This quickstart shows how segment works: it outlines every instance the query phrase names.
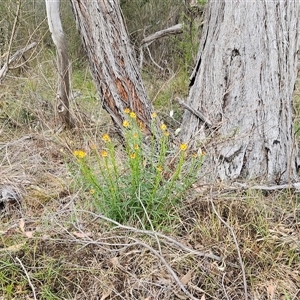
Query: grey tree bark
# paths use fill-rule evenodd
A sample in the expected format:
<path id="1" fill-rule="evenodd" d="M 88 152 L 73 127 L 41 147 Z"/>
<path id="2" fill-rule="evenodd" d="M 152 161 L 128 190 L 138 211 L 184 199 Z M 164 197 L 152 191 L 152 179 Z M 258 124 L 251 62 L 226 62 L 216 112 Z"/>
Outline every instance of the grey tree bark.
<path id="1" fill-rule="evenodd" d="M 151 115 L 153 109 L 144 87 L 139 69 L 131 46 L 120 6 L 118 0 L 103 1 L 99 0 L 92 1 L 86 0 L 71 0 L 73 10 L 83 43 L 86 49 L 93 76 L 104 108 L 109 113 L 121 134 L 123 133 L 122 122 L 125 118 L 124 108 L 129 108 L 137 114 L 137 119 L 145 125 L 145 130 L 147 133 L 151 132 Z"/>
<path id="2" fill-rule="evenodd" d="M 283 183 L 297 180 L 298 156 L 298 150 L 293 127 L 293 92 L 297 75 L 297 51 L 299 51 L 300 13 L 300 0 L 265 0 L 255 1 L 221 0 L 219 1 L 209 1 L 206 14 L 207 21 L 203 30 L 196 67 L 191 78 L 191 87 L 187 101 L 187 105 L 193 109 L 202 113 L 212 123 L 212 127 L 208 126 L 189 110 L 185 110 L 182 126 L 182 138 L 186 141 L 197 142 L 200 147 L 206 142 L 207 152 L 206 163 L 213 175 L 222 180 L 253 179 L 268 182 Z"/>
<path id="3" fill-rule="evenodd" d="M 70 128 L 73 127 L 74 123 L 71 115 L 69 106 L 70 86 L 70 75 L 68 55 L 67 44 L 66 38 L 63 30 L 61 21 L 60 16 L 60 0 L 46 0 L 46 7 L 49 30 L 51 31 L 53 41 L 56 47 L 57 57 L 58 79 L 58 89 L 56 97 L 57 101 L 57 112 L 63 124 Z"/>

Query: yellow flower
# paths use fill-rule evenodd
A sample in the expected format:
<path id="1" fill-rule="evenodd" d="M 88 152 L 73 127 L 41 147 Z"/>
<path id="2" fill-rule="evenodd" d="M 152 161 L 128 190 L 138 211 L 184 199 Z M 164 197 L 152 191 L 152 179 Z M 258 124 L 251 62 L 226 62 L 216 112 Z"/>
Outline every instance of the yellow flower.
<path id="1" fill-rule="evenodd" d="M 133 159 L 137 156 L 136 155 L 135 153 L 131 153 L 130 155 L 131 159 Z"/>
<path id="2" fill-rule="evenodd" d="M 182 151 L 186 151 L 187 149 L 187 144 L 184 143 L 180 145 L 180 150 Z"/>
<path id="3" fill-rule="evenodd" d="M 93 189 L 92 190 L 91 188 L 90 193 L 92 196 L 95 192 L 95 190 Z"/>
<path id="4" fill-rule="evenodd" d="M 85 158 L 84 157 L 88 154 L 82 150 L 74 150 L 73 153 L 73 155 L 79 159 Z"/>
<path id="5" fill-rule="evenodd" d="M 101 156 L 103 157 L 107 157 L 108 155 L 107 151 L 103 150 L 102 152 L 101 150 Z"/>
<path id="6" fill-rule="evenodd" d="M 192 155 L 195 159 L 196 157 L 197 159 L 198 155 L 197 153 L 193 153 Z"/>
<path id="7" fill-rule="evenodd" d="M 111 140 L 108 134 L 104 134 L 102 137 L 102 140 L 105 142 L 110 142 Z"/>
<path id="8" fill-rule="evenodd" d="M 167 127 L 163 122 L 160 126 L 160 127 L 162 131 L 166 131 L 167 129 Z"/>
<path id="9" fill-rule="evenodd" d="M 137 144 L 135 144 L 134 147 L 135 150 L 138 150 L 139 149 L 139 145 Z"/>
<path id="10" fill-rule="evenodd" d="M 135 132 L 133 136 L 135 139 L 138 138 L 138 134 L 136 133 Z"/>
<path id="11" fill-rule="evenodd" d="M 127 115 L 128 114 L 130 113 L 130 109 L 129 108 L 125 108 L 124 111 Z"/>
<path id="12" fill-rule="evenodd" d="M 157 113 L 155 112 L 151 114 L 151 116 L 154 120 L 157 116 Z"/>
<path id="13" fill-rule="evenodd" d="M 162 172 L 162 167 L 160 166 L 158 166 L 157 169 L 158 172 Z"/>
<path id="14" fill-rule="evenodd" d="M 132 113 L 131 111 L 130 116 L 132 119 L 136 119 L 136 115 L 133 111 Z"/>
<path id="15" fill-rule="evenodd" d="M 128 120 L 124 120 L 123 123 L 123 127 L 127 128 L 128 126 L 129 128 L 130 124 Z"/>
<path id="16" fill-rule="evenodd" d="M 164 131 L 164 135 L 168 137 L 170 134 L 168 131 Z"/>

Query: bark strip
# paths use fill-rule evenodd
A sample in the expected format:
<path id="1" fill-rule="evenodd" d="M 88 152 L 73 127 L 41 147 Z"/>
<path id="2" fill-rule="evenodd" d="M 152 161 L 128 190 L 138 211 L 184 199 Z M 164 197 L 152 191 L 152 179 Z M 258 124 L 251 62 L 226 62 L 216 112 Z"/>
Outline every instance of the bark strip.
<path id="1" fill-rule="evenodd" d="M 150 44 L 154 41 L 163 37 L 170 35 L 175 35 L 183 33 L 183 25 L 181 24 L 177 24 L 173 26 L 163 30 L 161 30 L 150 35 L 145 38 L 141 41 L 141 45 L 143 46 L 145 44 L 149 45 Z"/>
<path id="2" fill-rule="evenodd" d="M 70 68 L 68 56 L 67 43 L 65 35 L 63 30 L 61 21 L 60 16 L 60 0 L 46 0 L 46 7 L 48 23 L 50 32 L 51 32 L 53 41 L 56 47 L 57 58 L 58 78 L 58 89 L 56 98 L 57 100 L 57 112 L 61 120 L 66 126 L 70 128 L 74 126 L 74 122 L 71 116 L 69 103 L 70 89 Z"/>

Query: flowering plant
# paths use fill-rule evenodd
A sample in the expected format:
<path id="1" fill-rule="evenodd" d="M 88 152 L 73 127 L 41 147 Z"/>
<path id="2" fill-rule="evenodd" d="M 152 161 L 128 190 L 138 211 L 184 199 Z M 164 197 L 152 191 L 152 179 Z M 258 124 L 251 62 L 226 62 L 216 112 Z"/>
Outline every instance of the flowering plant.
<path id="1" fill-rule="evenodd" d="M 93 197 L 95 206 L 104 214 L 117 221 L 123 223 L 133 219 L 141 221 L 144 227 L 156 227 L 163 224 L 172 217 L 174 209 L 180 198 L 195 180 L 197 172 L 202 164 L 202 155 L 188 155 L 188 144 L 180 144 L 175 150 L 170 150 L 169 132 L 167 127 L 163 122 L 160 126 L 159 138 L 152 138 L 151 146 L 145 148 L 143 142 L 143 125 L 137 118 L 136 114 L 128 109 L 125 110 L 127 118 L 123 122 L 125 134 L 125 147 L 121 156 L 116 153 L 115 146 L 110 136 L 106 134 L 102 135 L 103 148 L 92 147 L 91 156 L 79 149 L 73 152 L 76 157 L 84 183 L 88 185 L 89 193 Z M 156 112 L 151 116 L 154 123 Z"/>

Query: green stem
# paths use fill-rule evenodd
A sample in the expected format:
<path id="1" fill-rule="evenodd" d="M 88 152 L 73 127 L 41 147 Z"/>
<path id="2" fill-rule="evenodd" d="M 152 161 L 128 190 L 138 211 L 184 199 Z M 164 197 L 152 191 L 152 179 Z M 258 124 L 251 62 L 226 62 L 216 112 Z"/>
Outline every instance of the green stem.
<path id="1" fill-rule="evenodd" d="M 174 186 L 175 182 L 178 178 L 180 173 L 181 172 L 184 161 L 184 152 L 181 152 L 181 154 L 179 162 L 175 171 L 173 175 L 170 180 L 169 184 L 167 188 L 167 191 L 164 197 L 162 202 L 164 203 L 170 194 L 170 193 Z"/>

